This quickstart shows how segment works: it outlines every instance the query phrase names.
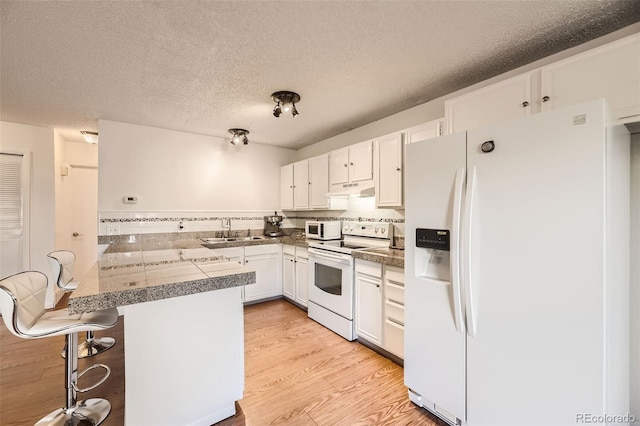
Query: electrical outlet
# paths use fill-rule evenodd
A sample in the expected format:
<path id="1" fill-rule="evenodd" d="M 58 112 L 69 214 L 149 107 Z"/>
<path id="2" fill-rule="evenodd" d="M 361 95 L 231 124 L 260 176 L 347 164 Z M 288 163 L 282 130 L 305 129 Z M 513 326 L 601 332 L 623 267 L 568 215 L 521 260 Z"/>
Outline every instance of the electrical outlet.
<path id="1" fill-rule="evenodd" d="M 106 229 L 107 233 L 107 235 L 116 235 L 120 234 L 120 232 L 119 225 L 107 225 Z"/>

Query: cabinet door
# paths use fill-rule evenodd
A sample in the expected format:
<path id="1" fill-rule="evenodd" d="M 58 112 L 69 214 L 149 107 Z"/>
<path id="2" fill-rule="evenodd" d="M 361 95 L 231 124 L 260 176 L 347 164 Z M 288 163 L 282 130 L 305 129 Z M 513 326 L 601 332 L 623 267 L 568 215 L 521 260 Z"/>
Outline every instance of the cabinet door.
<path id="1" fill-rule="evenodd" d="M 396 133 L 375 141 L 374 158 L 375 156 L 375 183 L 376 205 L 379 207 L 398 207 L 402 206 L 403 200 L 403 175 L 402 166 L 403 148 L 402 133 Z"/>
<path id="2" fill-rule="evenodd" d="M 445 118 L 449 134 L 479 127 L 489 124 L 515 119 L 530 114 L 532 109 L 531 92 L 531 74 L 527 73 L 494 84 L 460 96 L 445 102 Z"/>
<path id="3" fill-rule="evenodd" d="M 295 301 L 304 306 L 307 306 L 308 302 L 308 259 L 300 257 L 296 257 L 295 264 L 295 283 L 296 287 L 295 294 Z"/>
<path id="4" fill-rule="evenodd" d="M 293 164 L 289 164 L 281 167 L 280 180 L 280 188 L 281 206 L 281 210 L 291 210 L 294 208 L 293 199 L 294 201 L 293 179 L 294 175 L 293 170 Z"/>
<path id="5" fill-rule="evenodd" d="M 283 255 L 283 296 L 295 301 L 296 292 L 295 294 L 295 282 L 296 278 L 295 267 L 295 260 L 293 256 L 287 255 Z"/>
<path id="6" fill-rule="evenodd" d="M 325 209 L 328 207 L 326 193 L 328 192 L 329 176 L 329 165 L 328 154 L 308 159 L 309 177 L 309 208 L 321 208 Z"/>
<path id="7" fill-rule="evenodd" d="M 349 183 L 349 150 L 348 147 L 333 151 L 332 150 L 329 156 L 329 185 Z"/>
<path id="8" fill-rule="evenodd" d="M 541 82 L 542 110 L 545 111 L 598 98 L 605 98 L 611 107 L 617 118 L 627 117 L 640 114 L 640 35 L 635 35 L 552 64 L 541 69 Z"/>
<path id="9" fill-rule="evenodd" d="M 308 209 L 309 205 L 309 175 L 308 160 L 304 160 L 296 163 L 294 163 L 294 209 Z"/>
<path id="10" fill-rule="evenodd" d="M 245 256 L 245 266 L 246 266 L 256 271 L 256 283 L 245 286 L 245 301 L 249 302 L 266 298 L 278 296 L 282 294 L 281 268 L 280 256 L 276 254 L 264 254 L 266 255 Z"/>
<path id="11" fill-rule="evenodd" d="M 381 279 L 362 274 L 356 273 L 355 278 L 356 299 L 355 316 L 355 323 L 357 335 L 372 343 L 382 346 L 382 302 Z"/>
<path id="12" fill-rule="evenodd" d="M 435 120 L 416 126 L 409 128 L 404 131 L 405 137 L 405 144 L 413 143 L 441 136 L 443 131 L 444 119 L 438 119 L 440 120 Z"/>
<path id="13" fill-rule="evenodd" d="M 373 160 L 372 141 L 368 141 L 349 146 L 349 181 L 354 182 L 373 179 Z"/>

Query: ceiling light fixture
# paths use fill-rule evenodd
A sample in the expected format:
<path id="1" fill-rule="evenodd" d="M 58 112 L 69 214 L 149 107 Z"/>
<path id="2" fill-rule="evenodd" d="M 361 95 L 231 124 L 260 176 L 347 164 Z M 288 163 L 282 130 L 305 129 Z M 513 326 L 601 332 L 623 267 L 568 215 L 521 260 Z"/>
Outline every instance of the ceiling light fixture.
<path id="1" fill-rule="evenodd" d="M 299 114 L 295 105 L 301 98 L 297 93 L 288 91 L 279 91 L 271 94 L 271 99 L 276 102 L 276 106 L 274 107 L 273 114 L 275 117 L 279 117 L 283 113 L 291 112 L 292 116 L 296 118 Z"/>
<path id="2" fill-rule="evenodd" d="M 80 131 L 80 132 L 87 143 L 96 144 L 98 143 L 98 134 L 97 132 L 87 131 Z"/>
<path id="3" fill-rule="evenodd" d="M 247 137 L 250 131 L 243 129 L 233 128 L 235 129 L 229 129 L 228 132 L 233 135 L 230 142 L 232 145 L 236 145 L 240 143 L 241 141 L 244 145 L 248 145 L 249 141 Z"/>

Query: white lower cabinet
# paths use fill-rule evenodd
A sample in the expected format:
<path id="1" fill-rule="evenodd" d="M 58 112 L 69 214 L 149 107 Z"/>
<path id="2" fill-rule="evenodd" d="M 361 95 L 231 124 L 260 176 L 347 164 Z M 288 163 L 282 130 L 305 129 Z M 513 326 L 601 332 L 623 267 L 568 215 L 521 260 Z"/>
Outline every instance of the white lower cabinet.
<path id="1" fill-rule="evenodd" d="M 384 349 L 401 358 L 404 358 L 404 270 L 401 268 L 385 265 L 384 278 L 384 343 L 383 345 Z"/>
<path id="2" fill-rule="evenodd" d="M 217 252 L 227 257 L 256 271 L 256 283 L 242 287 L 242 300 L 245 302 L 250 302 L 282 295 L 283 291 L 281 253 L 281 246 L 278 244 L 263 245 L 214 249 Z"/>
<path id="3" fill-rule="evenodd" d="M 383 346 L 382 325 L 382 266 L 381 264 L 360 259 L 355 259 L 355 322 L 356 334 L 367 341 L 379 346 Z"/>
<path id="4" fill-rule="evenodd" d="M 281 246 L 276 244 L 270 244 L 268 245 L 246 246 L 244 253 L 245 266 L 246 266 L 256 271 L 256 283 L 248 285 L 244 287 L 244 301 L 248 302 L 282 295 L 282 275 Z"/>
<path id="5" fill-rule="evenodd" d="M 359 337 L 402 359 L 404 358 L 404 269 L 360 259 L 356 259 L 355 268 L 355 322 L 356 332 Z"/>
<path id="6" fill-rule="evenodd" d="M 296 291 L 295 296 L 295 301 L 304 306 L 307 306 L 308 302 L 308 250 L 303 247 L 295 247 L 296 256 L 295 257 L 295 287 Z"/>
<path id="7" fill-rule="evenodd" d="M 282 264 L 283 272 L 283 296 L 301 305 L 306 307 L 308 303 L 308 252 L 306 248 L 289 245 L 283 245 L 283 260 Z"/>

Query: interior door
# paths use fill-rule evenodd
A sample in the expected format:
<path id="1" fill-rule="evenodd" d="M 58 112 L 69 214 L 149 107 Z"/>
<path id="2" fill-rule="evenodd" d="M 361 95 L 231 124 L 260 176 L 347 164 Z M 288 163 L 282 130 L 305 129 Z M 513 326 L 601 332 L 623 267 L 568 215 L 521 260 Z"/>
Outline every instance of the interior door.
<path id="1" fill-rule="evenodd" d="M 81 280 L 97 260 L 97 253 L 96 246 L 97 242 L 98 216 L 97 210 L 98 202 L 98 171 L 96 167 L 84 166 L 74 166 L 69 169 L 68 181 L 69 192 L 68 196 L 69 204 L 68 216 L 69 220 L 67 228 L 71 233 L 69 241 L 69 249 L 75 253 L 76 259 L 74 270 L 74 277 Z"/>

